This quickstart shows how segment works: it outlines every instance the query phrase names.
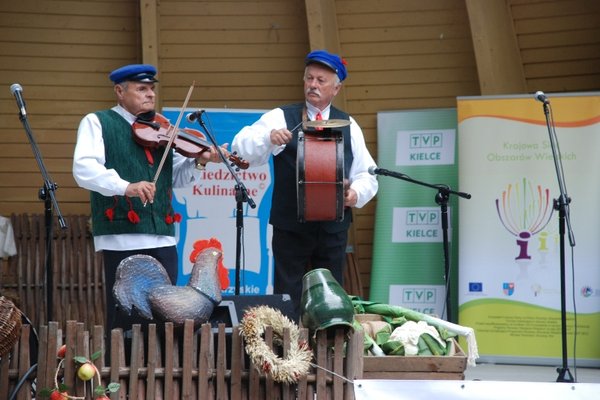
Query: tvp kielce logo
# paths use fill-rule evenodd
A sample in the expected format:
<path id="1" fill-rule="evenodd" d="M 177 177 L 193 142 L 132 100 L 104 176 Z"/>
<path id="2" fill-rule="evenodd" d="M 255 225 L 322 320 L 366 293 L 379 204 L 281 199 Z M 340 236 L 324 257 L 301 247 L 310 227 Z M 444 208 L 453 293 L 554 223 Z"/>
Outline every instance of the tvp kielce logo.
<path id="1" fill-rule="evenodd" d="M 502 197 L 495 200 L 496 210 L 501 223 L 510 234 L 516 237 L 517 255 L 514 260 L 530 260 L 531 257 L 528 252 L 528 247 L 530 239 L 542 231 L 550 221 L 553 213 L 553 201 L 550 197 L 550 193 L 548 188 L 544 188 L 540 185 L 535 186 L 524 177 L 521 183 L 512 184 L 508 184 L 506 189 L 502 193 Z"/>

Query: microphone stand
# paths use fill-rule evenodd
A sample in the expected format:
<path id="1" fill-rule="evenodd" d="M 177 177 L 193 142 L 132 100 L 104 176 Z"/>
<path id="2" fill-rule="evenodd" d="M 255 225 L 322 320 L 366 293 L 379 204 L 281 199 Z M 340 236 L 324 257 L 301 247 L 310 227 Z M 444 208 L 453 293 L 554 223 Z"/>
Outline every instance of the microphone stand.
<path id="1" fill-rule="evenodd" d="M 55 196 L 55 192 L 58 186 L 50 177 L 48 172 L 45 167 L 41 153 L 32 133 L 26 114 L 21 110 L 19 113 L 19 117 L 24 127 L 27 136 L 31 145 L 33 153 L 43 178 L 44 184 L 40 189 L 38 194 L 38 198 L 44 201 L 45 229 L 46 248 L 45 261 L 46 294 L 47 310 L 47 320 L 51 321 L 53 317 L 53 286 L 52 247 L 52 240 L 53 224 L 52 220 L 53 214 L 53 207 L 56 212 L 58 219 L 59 225 L 63 230 L 67 228 L 66 223 L 61 213 Z"/>
<path id="2" fill-rule="evenodd" d="M 251 208 L 255 208 L 256 204 L 248 194 L 247 190 L 243 182 L 239 178 L 235 172 L 231 164 L 225 156 L 213 136 L 207 128 L 202 118 L 202 113 L 197 116 L 196 119 L 203 129 L 210 141 L 215 147 L 220 157 L 225 164 L 236 181 L 235 189 L 236 209 L 236 251 L 235 274 L 235 295 L 240 295 L 240 281 L 241 259 L 241 251 L 242 245 L 241 240 L 243 233 L 244 224 L 243 219 L 243 203 L 247 202 Z"/>
<path id="3" fill-rule="evenodd" d="M 441 207 L 441 222 L 443 238 L 444 270 L 444 276 L 446 288 L 446 297 L 445 295 L 447 320 L 452 321 L 454 316 L 452 315 L 450 297 L 450 272 L 448 226 L 448 219 L 447 206 L 449 199 L 451 193 L 466 199 L 470 199 L 471 195 L 467 193 L 451 190 L 449 186 L 441 184 L 431 184 L 416 180 L 404 174 L 385 170 L 379 170 L 378 174 L 392 177 L 420 185 L 435 189 L 438 191 L 435 197 L 435 202 Z"/>
<path id="4" fill-rule="evenodd" d="M 558 374 L 557 382 L 575 382 L 574 378 L 571 374 L 568 367 L 567 344 L 566 292 L 565 265 L 565 226 L 568 231 L 570 246 L 574 248 L 575 244 L 574 234 L 571 227 L 569 205 L 571 199 L 567 194 L 564 176 L 557 138 L 549 108 L 549 101 L 543 101 L 543 106 L 556 171 L 560 194 L 559 198 L 554 200 L 554 209 L 558 210 L 559 218 L 560 255 L 561 301 L 561 328 L 562 350 L 562 366 L 557 369 Z"/>

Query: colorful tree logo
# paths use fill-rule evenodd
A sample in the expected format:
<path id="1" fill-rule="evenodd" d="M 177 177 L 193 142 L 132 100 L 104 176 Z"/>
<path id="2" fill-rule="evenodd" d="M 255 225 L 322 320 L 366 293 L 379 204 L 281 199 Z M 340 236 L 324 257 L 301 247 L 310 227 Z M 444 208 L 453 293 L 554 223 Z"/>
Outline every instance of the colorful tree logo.
<path id="1" fill-rule="evenodd" d="M 534 188 L 533 184 L 525 178 L 523 178 L 522 184 L 508 184 L 507 189 L 502 192 L 502 198 L 495 200 L 497 213 L 501 222 L 507 231 L 517 237 L 516 242 L 519 249 L 519 253 L 515 259 L 518 260 L 528 260 L 532 258 L 528 253 L 528 244 L 530 239 L 544 229 L 551 219 L 553 212 L 553 205 L 548 188 L 543 189 L 540 184 Z"/>

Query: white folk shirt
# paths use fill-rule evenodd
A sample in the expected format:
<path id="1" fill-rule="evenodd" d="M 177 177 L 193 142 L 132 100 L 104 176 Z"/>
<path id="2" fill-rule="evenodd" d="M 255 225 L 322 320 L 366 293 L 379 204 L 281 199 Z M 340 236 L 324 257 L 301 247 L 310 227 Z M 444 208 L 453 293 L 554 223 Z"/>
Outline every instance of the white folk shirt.
<path id="1" fill-rule="evenodd" d="M 97 192 L 104 196 L 124 195 L 127 187 L 131 182 L 122 179 L 116 171 L 105 167 L 105 152 L 101 125 L 98 118 L 93 112 L 83 118 L 79 125 L 73 163 L 73 175 L 79 186 L 88 190 Z M 114 250 L 118 251 L 148 248 L 158 248 L 176 245 L 176 237 L 147 234 L 119 234 L 117 235 L 103 235 L 94 237 L 95 250 Z M 195 160 L 181 155 L 175 151 L 173 162 L 173 187 L 184 187 L 195 181 Z M 136 117 L 119 105 L 111 108 L 131 124 L 135 122 Z"/>
<path id="2" fill-rule="evenodd" d="M 253 125 L 244 127 L 234 138 L 232 144 L 232 151 L 236 151 L 252 166 L 267 164 L 271 155 L 276 156 L 285 149 L 285 145 L 275 145 L 271 143 L 270 136 L 271 130 L 285 128 L 287 125 L 282 108 L 277 108 L 263 114 Z M 366 146 L 363 133 L 360 127 L 352 117 L 350 117 L 350 130 L 353 159 L 348 178 L 352 189 L 356 191 L 358 197 L 356 207 L 361 208 L 374 197 L 378 189 L 377 178 L 368 172 L 369 167 L 376 165 Z M 307 102 L 307 116 L 308 120 L 314 120 L 319 110 Z M 320 111 L 323 120 L 329 120 L 330 106 Z"/>

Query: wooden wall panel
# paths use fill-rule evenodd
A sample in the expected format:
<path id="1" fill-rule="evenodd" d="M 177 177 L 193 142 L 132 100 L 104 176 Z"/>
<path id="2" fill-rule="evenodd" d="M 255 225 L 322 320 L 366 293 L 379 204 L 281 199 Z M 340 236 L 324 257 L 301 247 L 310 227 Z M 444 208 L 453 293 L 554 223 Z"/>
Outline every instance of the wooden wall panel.
<path id="1" fill-rule="evenodd" d="M 600 2 L 595 0 L 509 0 L 511 10 L 529 92 L 541 90 L 547 93 L 558 92 L 600 90 Z"/>
<path id="2" fill-rule="evenodd" d="M 349 104 L 356 108 L 348 110 L 359 118 L 364 115 L 364 121 L 360 121 L 365 131 L 375 130 L 376 110 L 412 108 L 409 99 L 413 98 L 418 102 L 425 97 L 431 99 L 435 106 L 453 107 L 456 95 L 478 94 L 476 71 L 472 45 L 464 1 L 403 1 L 381 0 L 374 3 L 354 0 L 336 0 L 341 44 L 344 56 L 348 61 L 350 74 L 346 84 Z M 373 109 L 364 103 L 371 100 L 377 105 Z M 366 132 L 373 144 L 377 135 Z M 448 91 L 448 85 L 457 87 Z M 381 108 L 382 104 L 390 104 Z"/>
<path id="3" fill-rule="evenodd" d="M 161 78 L 161 98 L 163 106 L 180 106 L 191 83 L 195 80 L 196 86 L 189 104 L 193 107 L 204 108 L 217 108 L 221 107 L 267 109 L 303 99 L 302 86 L 303 58 L 309 50 L 304 2 L 293 0 L 267 1 L 208 1 L 198 2 L 165 0 L 160 2 L 158 11 L 159 19 L 159 63 Z"/>
<path id="4" fill-rule="evenodd" d="M 63 213 L 89 213 L 88 192 L 77 188 L 71 174 L 71 159 L 77 126 L 83 114 L 114 105 L 114 97 L 107 74 L 122 64 L 158 60 L 160 79 L 159 104 L 180 107 L 191 81 L 197 81 L 189 106 L 201 108 L 218 107 L 265 109 L 302 99 L 303 57 L 318 43 L 332 43 L 348 61 L 349 76 L 343 90 L 345 109 L 357 119 L 364 131 L 369 149 L 377 157 L 377 111 L 454 107 L 456 97 L 481 94 L 472 35 L 465 0 L 159 0 L 22 0 L 0 2 L 0 85 L 0 143 L 4 150 L 0 155 L 0 216 L 12 213 L 42 213 L 43 206 L 36 196 L 42 181 L 9 88 L 14 82 L 23 85 L 29 120 L 51 176 L 59 185 L 57 196 Z M 506 0 L 514 27 L 528 90 L 550 92 L 600 90 L 600 0 Z M 367 296 L 370 276 L 375 200 L 355 213 L 354 239 Z M 335 24 L 336 36 L 309 38 L 309 32 L 327 32 Z M 142 31 L 139 18 L 145 17 Z M 315 11 L 327 14 L 316 17 Z"/>
<path id="5" fill-rule="evenodd" d="M 105 0 L 83 1 L 51 0 L 22 0 L 18 1 L 3 1 L 0 5 L 0 85 L 6 89 L 0 90 L 0 141 L 4 150 L 0 155 L 0 216 L 15 213 L 44 213 L 43 202 L 38 199 L 38 191 L 43 185 L 42 176 L 18 113 L 15 100 L 8 88 L 15 82 L 22 86 L 27 108 L 28 121 L 50 177 L 58 186 L 56 196 L 62 214 L 89 213 L 89 193 L 77 187 L 71 173 L 72 156 L 79 120 L 87 113 L 114 105 L 114 97 L 108 76 L 111 70 L 123 64 L 139 61 L 139 6 L 137 0 Z"/>

